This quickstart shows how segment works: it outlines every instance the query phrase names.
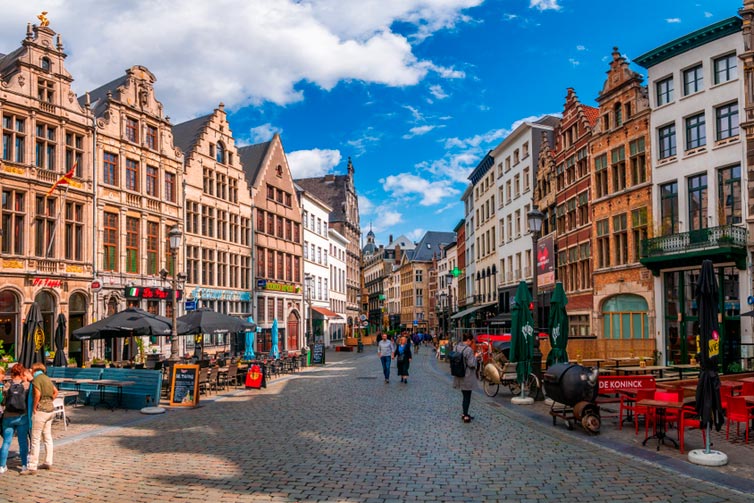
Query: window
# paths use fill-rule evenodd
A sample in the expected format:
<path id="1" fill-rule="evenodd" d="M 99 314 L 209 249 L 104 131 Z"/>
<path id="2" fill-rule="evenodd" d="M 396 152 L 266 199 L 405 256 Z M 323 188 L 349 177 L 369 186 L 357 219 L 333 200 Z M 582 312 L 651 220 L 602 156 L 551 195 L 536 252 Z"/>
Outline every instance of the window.
<path id="1" fill-rule="evenodd" d="M 661 223 L 662 221 L 661 235 L 667 235 L 677 233 L 679 229 L 678 206 L 678 186 L 677 182 L 672 182 L 660 186 L 661 204 Z"/>
<path id="2" fill-rule="evenodd" d="M 55 142 L 56 128 L 45 124 L 38 123 L 36 127 L 36 138 L 35 161 L 35 166 L 38 168 L 55 171 L 55 155 L 56 147 Z"/>
<path id="3" fill-rule="evenodd" d="M 176 191 L 175 193 L 176 184 L 175 180 L 176 180 L 175 174 L 166 172 L 164 176 L 165 182 L 165 189 L 164 200 L 171 202 L 176 202 Z"/>
<path id="4" fill-rule="evenodd" d="M 83 205 L 79 203 L 65 202 L 65 232 L 64 255 L 67 260 L 82 260 L 83 252 Z"/>
<path id="5" fill-rule="evenodd" d="M 683 92 L 684 96 L 692 94 L 701 91 L 703 88 L 703 68 L 701 64 L 683 71 L 684 84 L 683 82 Z"/>
<path id="6" fill-rule="evenodd" d="M 638 261 L 641 255 L 641 250 L 642 242 L 648 238 L 648 214 L 647 207 L 644 207 L 632 210 L 632 225 L 633 233 L 634 255 L 634 262 Z"/>
<path id="7" fill-rule="evenodd" d="M 127 116 L 125 124 L 125 136 L 127 140 L 131 142 L 138 143 L 139 139 L 138 130 L 138 120 L 128 117 Z"/>
<path id="8" fill-rule="evenodd" d="M 203 192 L 210 195 L 214 195 L 215 183 L 214 178 L 214 174 L 212 170 L 208 168 L 203 168 Z"/>
<path id="9" fill-rule="evenodd" d="M 707 174 L 701 174 L 688 178 L 688 206 L 689 230 L 699 230 L 707 227 L 707 208 L 708 204 L 707 187 Z"/>
<path id="10" fill-rule="evenodd" d="M 609 219 L 604 219 L 596 222 L 597 242 L 597 250 L 598 268 L 610 267 L 610 248 L 609 237 L 610 233 L 609 228 Z"/>
<path id="11" fill-rule="evenodd" d="M 622 108 L 622 107 L 620 103 L 616 103 L 613 108 L 614 108 L 615 127 L 621 127 L 623 123 Z"/>
<path id="12" fill-rule="evenodd" d="M 642 137 L 629 143 L 632 183 L 635 185 L 646 182 L 647 178 L 645 144 L 645 139 Z"/>
<path id="13" fill-rule="evenodd" d="M 720 213 L 718 217 L 721 224 L 726 225 L 738 224 L 742 222 L 741 180 L 741 169 L 740 165 L 730 167 L 718 170 L 718 206 Z"/>
<path id="14" fill-rule="evenodd" d="M 529 142 L 525 142 L 522 146 L 522 158 L 524 158 L 524 159 L 529 156 Z"/>
<path id="15" fill-rule="evenodd" d="M 78 134 L 66 131 L 65 136 L 66 143 L 65 166 L 65 171 L 66 173 L 75 167 L 74 174 L 76 176 L 81 176 L 83 153 L 83 143 L 84 139 L 83 135 Z"/>
<path id="16" fill-rule="evenodd" d="M 673 83 L 673 79 L 674 78 L 671 77 L 661 80 L 656 83 L 656 91 L 657 105 L 658 107 L 664 105 L 673 101 L 673 93 L 674 87 Z"/>
<path id="17" fill-rule="evenodd" d="M 589 213 L 588 190 L 578 195 L 578 215 L 580 224 L 584 225 L 590 221 L 589 217 Z"/>
<path id="18" fill-rule="evenodd" d="M 506 203 L 510 204 L 512 197 L 512 183 L 510 179 L 506 183 Z"/>
<path id="19" fill-rule="evenodd" d="M 658 132 L 659 140 L 659 159 L 665 159 L 676 155 L 676 139 L 675 124 L 669 124 L 669 125 L 659 128 Z"/>
<path id="20" fill-rule="evenodd" d="M 0 241 L 2 245 L 1 249 L 2 253 L 20 255 L 24 255 L 25 233 L 25 193 L 12 190 L 2 190 L 2 238 Z"/>
<path id="21" fill-rule="evenodd" d="M 225 147 L 223 143 L 222 142 L 218 142 L 216 150 L 216 161 L 219 163 L 224 163 L 225 161 Z"/>
<path id="22" fill-rule="evenodd" d="M 624 294 L 615 296 L 606 300 L 602 307 L 603 325 L 603 334 L 606 339 L 649 339 L 648 309 L 646 300 L 637 295 Z"/>
<path id="23" fill-rule="evenodd" d="M 514 177 L 514 198 L 518 198 L 520 195 L 520 175 L 516 174 Z"/>
<path id="24" fill-rule="evenodd" d="M 423 271 L 424 270 L 418 269 L 416 270 L 415 271 L 415 283 L 422 283 L 423 281 Z"/>
<path id="25" fill-rule="evenodd" d="M 597 197 L 603 197 L 608 194 L 608 181 L 607 158 L 607 154 L 603 154 L 596 157 L 594 162 L 595 166 L 595 178 L 596 186 L 595 188 Z"/>
<path id="26" fill-rule="evenodd" d="M 131 273 L 139 273 L 139 219 L 132 217 L 126 217 L 126 272 Z"/>
<path id="27" fill-rule="evenodd" d="M 103 183 L 114 186 L 118 186 L 118 156 L 108 152 L 104 152 L 103 157 Z"/>
<path id="28" fill-rule="evenodd" d="M 519 150 L 517 149 L 515 149 L 513 155 L 513 161 L 514 165 L 518 164 L 519 162 Z"/>
<path id="29" fill-rule="evenodd" d="M 686 150 L 694 149 L 706 145 L 705 117 L 704 113 L 700 113 L 685 119 L 686 129 Z"/>
<path id="30" fill-rule="evenodd" d="M 147 240 L 146 244 L 147 250 L 147 267 L 146 274 L 155 275 L 158 273 L 159 257 L 159 223 L 149 221 L 147 224 Z"/>
<path id="31" fill-rule="evenodd" d="M 138 161 L 131 159 L 126 159 L 126 168 L 125 172 L 126 176 L 125 187 L 128 190 L 135 191 L 139 191 L 139 166 Z"/>
<path id="32" fill-rule="evenodd" d="M 733 79 L 737 78 L 737 58 L 735 53 L 731 53 L 714 60 L 714 83 L 717 84 L 723 83 Z"/>
<path id="33" fill-rule="evenodd" d="M 584 147 L 577 152 L 577 173 L 579 178 L 582 178 L 588 175 L 588 151 L 586 147 Z"/>
<path id="34" fill-rule="evenodd" d="M 106 271 L 117 271 L 118 239 L 119 230 L 118 221 L 118 214 L 105 212 L 103 218 L 103 230 L 104 228 L 103 239 L 104 254 L 103 261 L 103 269 Z"/>
<path id="35" fill-rule="evenodd" d="M 739 134 L 739 126 L 738 107 L 737 102 L 725 105 L 715 108 L 716 118 L 716 140 L 721 140 L 736 136 Z"/>
<path id="36" fill-rule="evenodd" d="M 146 171 L 146 188 L 145 188 L 147 196 L 157 197 L 159 196 L 158 191 L 158 168 L 151 166 L 147 166 Z"/>
<path id="37" fill-rule="evenodd" d="M 38 100 L 45 104 L 54 104 L 54 83 L 53 81 L 41 78 L 38 78 Z"/>
<path id="38" fill-rule="evenodd" d="M 35 255 L 38 257 L 55 257 L 55 249 L 49 245 L 53 239 L 53 232 L 55 228 L 55 221 L 57 217 L 56 210 L 56 200 L 47 198 L 39 194 L 35 201 L 35 218 L 34 222 L 35 244 Z"/>
<path id="39" fill-rule="evenodd" d="M 627 214 L 623 213 L 613 217 L 613 231 L 616 265 L 620 265 L 628 263 L 629 259 L 628 254 L 628 235 Z"/>
<path id="40" fill-rule="evenodd" d="M 626 175 L 625 152 L 625 146 L 621 146 L 612 150 L 611 153 L 612 188 L 613 192 L 617 192 L 626 188 Z"/>
<path id="41" fill-rule="evenodd" d="M 10 115 L 3 115 L 3 131 L 2 160 L 20 163 L 24 163 L 25 137 L 25 119 Z"/>
<path id="42" fill-rule="evenodd" d="M 527 168 L 524 168 L 522 178 L 523 176 L 523 184 L 524 184 L 523 188 L 524 192 L 528 192 L 530 188 L 530 170 L 527 166 Z"/>
<path id="43" fill-rule="evenodd" d="M 150 125 L 146 125 L 146 144 L 149 149 L 156 150 L 157 148 L 157 127 Z"/>
<path id="44" fill-rule="evenodd" d="M 48 72 L 50 71 L 51 65 L 50 59 L 46 57 L 42 57 L 41 60 L 41 67 L 43 71 Z"/>

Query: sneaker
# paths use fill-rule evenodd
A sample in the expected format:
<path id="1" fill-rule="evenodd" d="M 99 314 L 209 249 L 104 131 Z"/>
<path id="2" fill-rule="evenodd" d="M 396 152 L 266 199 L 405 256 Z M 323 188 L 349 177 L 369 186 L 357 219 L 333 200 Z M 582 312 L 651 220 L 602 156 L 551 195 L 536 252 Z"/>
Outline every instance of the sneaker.
<path id="1" fill-rule="evenodd" d="M 7 472 L 7 468 L 6 466 L 2 466 L 1 468 L 0 466 L 0 474 Z"/>
<path id="2" fill-rule="evenodd" d="M 27 471 L 28 467 L 25 465 L 23 465 L 20 469 L 21 472 L 23 472 Z"/>
<path id="3" fill-rule="evenodd" d="M 389 379 L 385 379 L 385 383 L 389 383 Z"/>
<path id="4" fill-rule="evenodd" d="M 28 469 L 24 470 L 22 468 L 20 475 L 35 475 L 37 472 L 37 470 Z"/>

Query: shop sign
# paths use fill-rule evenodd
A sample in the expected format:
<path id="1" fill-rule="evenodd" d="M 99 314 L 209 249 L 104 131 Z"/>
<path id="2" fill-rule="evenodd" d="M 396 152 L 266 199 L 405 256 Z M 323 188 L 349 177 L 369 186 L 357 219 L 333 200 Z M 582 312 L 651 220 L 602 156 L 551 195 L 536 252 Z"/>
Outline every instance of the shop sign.
<path id="1" fill-rule="evenodd" d="M 160 287 L 146 287 L 138 286 L 134 287 L 125 287 L 125 297 L 131 299 L 147 299 L 170 300 L 173 291 L 174 290 Z M 183 297 L 183 290 L 178 290 L 177 293 L 176 300 L 181 300 Z"/>
<path id="2" fill-rule="evenodd" d="M 246 291 L 227 290 L 203 288 L 195 288 L 192 293 L 192 297 L 195 299 L 212 300 L 245 301 L 251 301 L 251 296 L 250 292 Z"/>
<path id="3" fill-rule="evenodd" d="M 46 278 L 33 278 L 32 283 L 33 287 L 54 288 L 62 288 L 63 284 L 62 280 L 58 279 Z"/>
<path id="4" fill-rule="evenodd" d="M 99 292 L 102 288 L 102 282 L 100 279 L 96 279 L 91 282 L 90 287 L 93 292 Z"/>
<path id="5" fill-rule="evenodd" d="M 289 285 L 275 282 L 265 281 L 264 284 L 258 284 L 259 287 L 266 290 L 278 291 L 290 293 L 295 293 L 295 288 L 293 285 Z"/>

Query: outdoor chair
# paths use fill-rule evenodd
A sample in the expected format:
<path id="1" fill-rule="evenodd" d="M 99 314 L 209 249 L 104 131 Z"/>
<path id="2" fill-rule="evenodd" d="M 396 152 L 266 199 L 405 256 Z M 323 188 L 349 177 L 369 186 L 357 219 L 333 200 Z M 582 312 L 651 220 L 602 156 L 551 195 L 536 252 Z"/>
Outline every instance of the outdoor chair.
<path id="1" fill-rule="evenodd" d="M 703 444 L 706 444 L 706 430 L 701 428 L 700 418 L 695 409 L 689 406 L 685 406 L 680 412 L 680 418 L 678 430 L 679 449 L 681 454 L 685 453 L 684 446 L 685 429 L 690 428 L 698 428 L 702 433 Z"/>
<path id="2" fill-rule="evenodd" d="M 238 387 L 238 364 L 231 364 L 228 369 L 227 373 L 224 376 L 225 386 L 229 386 L 232 383 L 235 389 Z"/>
<path id="3" fill-rule="evenodd" d="M 210 383 L 209 376 L 210 368 L 200 368 L 199 375 L 199 388 L 201 393 L 209 394 L 210 390 Z"/>
<path id="4" fill-rule="evenodd" d="M 209 374 L 208 378 L 209 382 L 209 388 L 210 390 L 214 389 L 217 394 L 219 388 L 218 385 L 218 381 L 219 371 L 217 367 L 213 367 L 209 370 Z"/>
<path id="5" fill-rule="evenodd" d="M 645 406 L 641 406 L 637 405 L 638 402 L 645 399 L 653 399 L 655 391 L 653 390 L 638 390 L 634 396 L 632 396 L 622 393 L 619 409 L 619 429 L 622 429 L 623 418 L 624 410 L 630 416 L 632 416 L 635 428 L 635 435 L 638 435 L 638 425 L 639 423 L 638 416 L 643 414 L 645 421 L 645 436 L 647 436 L 646 431 L 647 422 L 652 413 L 651 409 Z"/>
<path id="6" fill-rule="evenodd" d="M 727 386 L 720 386 L 721 403 L 723 408 L 727 413 L 729 400 L 733 395 L 733 387 Z"/>
<path id="7" fill-rule="evenodd" d="M 656 390 L 654 394 L 654 399 L 656 400 L 672 402 L 683 402 L 683 390 L 672 390 L 660 391 Z M 665 424 L 664 426 L 666 430 L 669 424 L 680 424 L 680 411 L 678 410 L 669 409 L 665 411 L 664 418 Z M 652 418 L 653 425 L 656 429 L 655 419 L 654 415 Z"/>
<path id="8" fill-rule="evenodd" d="M 727 422 L 726 429 L 726 441 L 729 437 L 730 424 L 732 420 L 737 423 L 737 434 L 740 435 L 740 423 L 745 423 L 745 441 L 748 445 L 749 439 L 749 433 L 750 423 L 754 418 L 754 410 L 748 406 L 743 396 L 731 396 L 728 400 L 728 408 L 726 411 Z"/>
<path id="9" fill-rule="evenodd" d="M 54 408 L 53 412 L 56 419 L 62 419 L 64 425 L 64 429 L 67 430 L 67 425 L 69 421 L 66 415 L 65 405 L 64 398 L 60 397 L 53 400 L 53 404 Z"/>
<path id="10" fill-rule="evenodd" d="M 745 396 L 754 396 L 754 382 L 743 381 L 743 386 L 740 392 L 740 395 Z"/>

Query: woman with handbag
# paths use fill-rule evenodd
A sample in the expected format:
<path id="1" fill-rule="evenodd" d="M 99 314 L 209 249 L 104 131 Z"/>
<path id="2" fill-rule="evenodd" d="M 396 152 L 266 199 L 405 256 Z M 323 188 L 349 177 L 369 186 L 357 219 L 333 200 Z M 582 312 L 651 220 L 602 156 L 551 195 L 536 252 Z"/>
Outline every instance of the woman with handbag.
<path id="1" fill-rule="evenodd" d="M 409 366 L 412 358 L 411 347 L 406 336 L 405 335 L 400 337 L 399 342 L 395 350 L 394 354 L 397 364 L 397 371 L 402 383 L 407 383 Z"/>

